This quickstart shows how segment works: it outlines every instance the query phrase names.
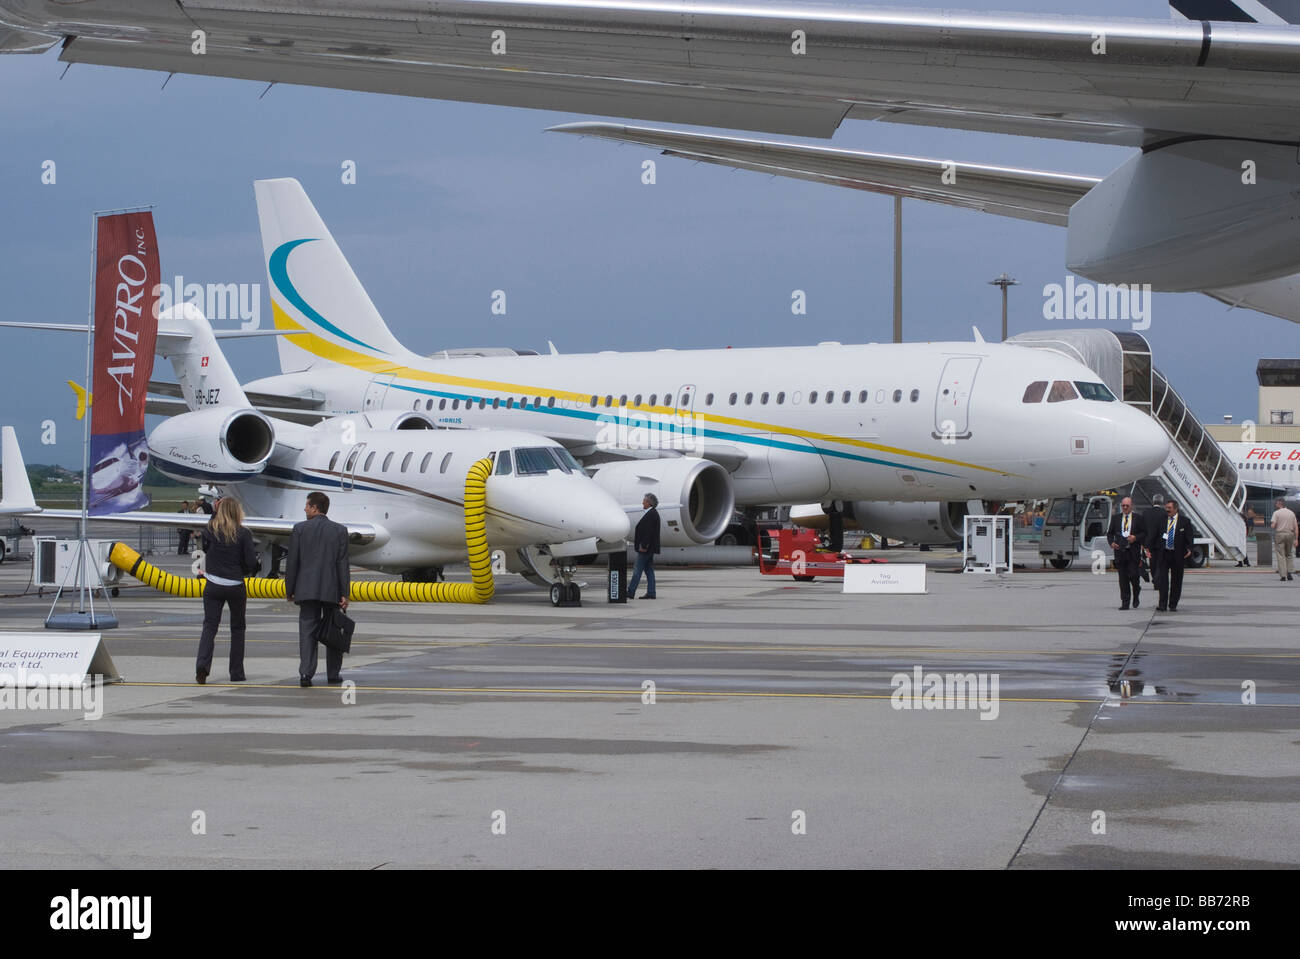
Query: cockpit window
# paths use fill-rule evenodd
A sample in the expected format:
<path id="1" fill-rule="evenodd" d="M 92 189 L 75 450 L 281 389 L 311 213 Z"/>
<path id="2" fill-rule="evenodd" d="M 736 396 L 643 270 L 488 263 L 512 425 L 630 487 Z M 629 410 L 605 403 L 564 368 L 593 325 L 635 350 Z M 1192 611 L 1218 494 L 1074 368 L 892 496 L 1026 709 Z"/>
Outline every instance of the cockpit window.
<path id="1" fill-rule="evenodd" d="M 1046 392 L 1048 386 L 1047 381 L 1037 381 L 1030 384 L 1025 391 L 1022 402 L 1028 404 L 1032 404 L 1041 402 Z"/>
<path id="2" fill-rule="evenodd" d="M 551 470 L 562 469 L 552 455 L 552 449 L 545 447 L 515 449 L 514 454 L 518 475 L 541 475 Z"/>
<path id="3" fill-rule="evenodd" d="M 1068 381 L 1055 381 L 1052 386 L 1047 399 L 1049 403 L 1069 401 L 1078 398 L 1078 394 L 1072 384 Z"/>
<path id="4" fill-rule="evenodd" d="M 552 453 L 561 464 L 568 467 L 569 471 L 581 474 L 585 474 L 585 470 L 579 462 L 572 455 L 568 450 L 562 447 L 552 448 Z"/>
<path id="5" fill-rule="evenodd" d="M 1113 402 L 1117 399 L 1104 384 L 1076 381 L 1075 385 L 1083 399 L 1107 402 Z"/>
<path id="6" fill-rule="evenodd" d="M 496 456 L 496 464 L 495 475 L 509 475 L 512 471 L 512 453 L 508 450 L 503 450 Z"/>

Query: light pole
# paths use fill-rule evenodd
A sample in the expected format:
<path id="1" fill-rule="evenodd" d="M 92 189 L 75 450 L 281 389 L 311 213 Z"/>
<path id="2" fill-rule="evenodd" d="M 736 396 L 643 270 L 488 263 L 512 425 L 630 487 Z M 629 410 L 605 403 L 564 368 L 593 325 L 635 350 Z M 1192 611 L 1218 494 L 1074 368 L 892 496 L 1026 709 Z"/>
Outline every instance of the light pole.
<path id="1" fill-rule="evenodd" d="M 1018 281 L 1004 272 L 1001 276 L 989 282 L 989 285 L 1000 286 L 1002 293 L 1002 310 L 1001 341 L 1006 342 L 1008 335 L 1008 290 L 1010 286 L 1020 285 Z"/>
<path id="2" fill-rule="evenodd" d="M 903 199 L 901 195 L 894 197 L 894 239 L 893 318 L 893 343 L 903 342 L 902 270 Z"/>

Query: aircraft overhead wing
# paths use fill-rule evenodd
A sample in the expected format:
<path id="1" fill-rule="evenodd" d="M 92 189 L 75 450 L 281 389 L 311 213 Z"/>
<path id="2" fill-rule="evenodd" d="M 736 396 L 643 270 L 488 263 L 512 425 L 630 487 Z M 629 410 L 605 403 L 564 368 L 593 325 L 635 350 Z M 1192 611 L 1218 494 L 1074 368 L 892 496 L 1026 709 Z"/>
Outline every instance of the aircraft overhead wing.
<path id="1" fill-rule="evenodd" d="M 914 198 L 1021 219 L 1066 226 L 1070 207 L 1098 183 L 1100 178 L 830 148 L 601 123 L 573 123 L 550 128 L 555 131 L 660 147 L 665 155 L 889 195 Z"/>
<path id="2" fill-rule="evenodd" d="M 61 44 L 60 60 L 87 63 L 726 127 L 828 138 L 844 119 L 877 120 L 1137 146 L 1188 135 L 1300 141 L 1300 29 L 1276 24 L 881 9 L 722 0 L 437 0 L 177 0 L 173 5 L 133 0 L 60 3 L 50 0 L 0 0 L 0 49 L 30 52 Z"/>
<path id="3" fill-rule="evenodd" d="M 604 123 L 573 123 L 550 128 L 555 131 L 660 147 L 665 155 L 769 174 L 929 201 L 1063 227 L 1068 226 L 1070 207 L 1101 181 L 1096 177 L 990 166 L 931 158 L 903 157 L 798 144 L 773 142 Z M 1234 308 L 1244 308 L 1300 323 L 1300 274 L 1262 282 L 1199 291 Z"/>
<path id="4" fill-rule="evenodd" d="M 148 511 L 134 511 L 90 517 L 92 522 L 116 522 L 177 528 L 201 529 L 207 525 L 210 517 L 204 514 L 172 513 Z M 272 536 L 288 536 L 298 520 L 288 519 L 246 516 L 243 525 L 254 533 Z M 381 527 L 366 523 L 344 523 L 348 530 L 350 544 L 363 545 L 373 542 L 383 532 Z M 41 518 L 80 519 L 82 513 L 78 510 L 54 509 L 41 509 L 33 513 Z"/>

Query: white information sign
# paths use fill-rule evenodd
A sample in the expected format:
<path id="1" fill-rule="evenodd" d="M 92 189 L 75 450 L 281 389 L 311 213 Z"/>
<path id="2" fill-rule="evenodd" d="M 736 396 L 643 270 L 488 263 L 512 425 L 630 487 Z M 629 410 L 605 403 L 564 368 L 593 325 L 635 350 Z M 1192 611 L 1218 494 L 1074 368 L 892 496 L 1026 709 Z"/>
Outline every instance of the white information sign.
<path id="1" fill-rule="evenodd" d="M 851 593 L 924 594 L 926 590 L 926 566 L 922 564 L 845 564 L 844 569 L 843 593 Z"/>
<path id="2" fill-rule="evenodd" d="M 120 682 L 121 678 L 104 644 L 100 633 L 67 634 L 55 631 L 37 632 L 16 632 L 0 631 L 0 683 L 10 686 L 79 686 L 90 676 L 99 676 L 106 682 Z"/>

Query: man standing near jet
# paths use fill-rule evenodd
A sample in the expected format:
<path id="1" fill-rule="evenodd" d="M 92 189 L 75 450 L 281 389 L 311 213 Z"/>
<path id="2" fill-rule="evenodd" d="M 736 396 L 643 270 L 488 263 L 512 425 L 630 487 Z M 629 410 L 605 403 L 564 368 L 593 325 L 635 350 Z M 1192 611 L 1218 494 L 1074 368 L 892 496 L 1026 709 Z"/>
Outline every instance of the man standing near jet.
<path id="1" fill-rule="evenodd" d="M 293 526 L 288 552 L 285 579 L 287 600 L 299 604 L 300 686 L 309 688 L 316 671 L 318 656 L 316 635 L 322 618 L 336 607 L 347 608 L 350 583 L 347 528 L 328 519 L 329 499 L 325 493 L 314 491 L 308 494 L 304 511 L 307 519 Z M 332 684 L 343 682 L 340 675 L 343 653 L 327 646 L 327 681 Z"/>
<path id="2" fill-rule="evenodd" d="M 1293 580 L 1294 564 L 1294 550 L 1297 532 L 1297 518 L 1294 512 L 1288 508 L 1282 498 L 1275 500 L 1275 511 L 1272 515 L 1270 522 L 1273 532 L 1277 572 L 1282 580 L 1289 581 Z"/>
<path id="3" fill-rule="evenodd" d="M 643 571 L 647 581 L 647 591 L 642 599 L 656 599 L 655 575 L 653 566 L 654 556 L 660 552 L 660 518 L 656 508 L 658 501 L 656 495 L 647 493 L 644 497 L 642 505 L 646 512 L 636 526 L 634 537 L 634 548 L 636 555 L 633 575 L 628 586 L 628 599 L 635 599 L 635 593 Z"/>
<path id="4" fill-rule="evenodd" d="M 1177 500 L 1171 499 L 1165 502 L 1166 520 L 1150 532 L 1149 549 L 1155 583 L 1159 593 L 1159 604 L 1156 611 L 1176 611 L 1180 600 L 1185 562 L 1191 554 L 1191 543 L 1194 535 L 1189 521 L 1180 515 Z"/>
<path id="5" fill-rule="evenodd" d="M 1121 513 L 1112 518 L 1108 534 L 1108 541 L 1114 551 L 1114 562 L 1118 573 L 1121 603 L 1120 610 L 1130 609 L 1130 593 L 1133 608 L 1139 608 L 1141 553 L 1147 539 L 1146 526 L 1141 516 L 1134 513 L 1131 498 L 1126 497 L 1121 500 Z"/>

